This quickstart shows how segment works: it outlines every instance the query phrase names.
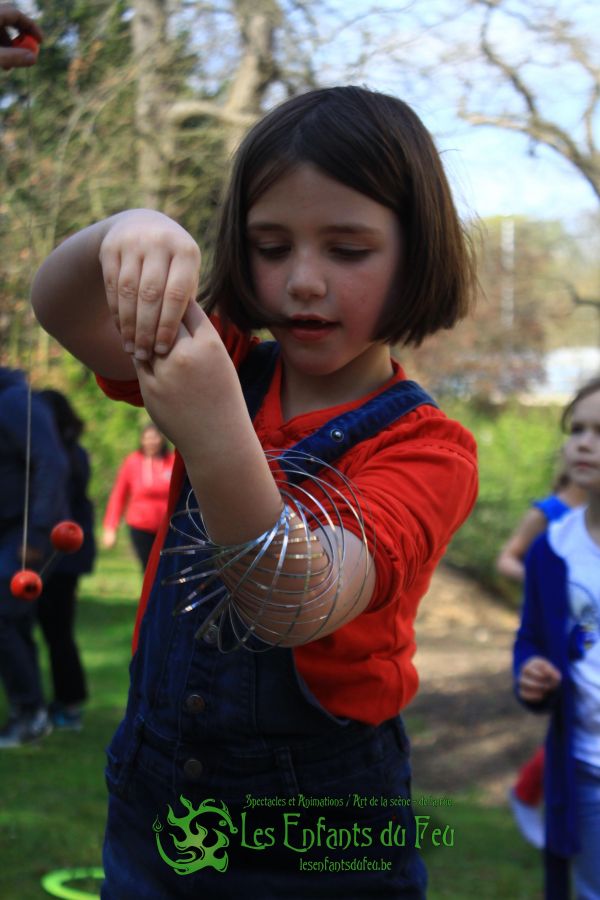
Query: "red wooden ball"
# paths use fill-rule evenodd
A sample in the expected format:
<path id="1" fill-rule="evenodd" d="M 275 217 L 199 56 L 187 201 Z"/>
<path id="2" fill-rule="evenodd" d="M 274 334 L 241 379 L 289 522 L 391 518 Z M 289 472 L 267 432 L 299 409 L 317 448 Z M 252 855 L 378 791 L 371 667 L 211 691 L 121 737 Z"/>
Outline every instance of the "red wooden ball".
<path id="1" fill-rule="evenodd" d="M 31 570 L 23 569 L 15 574 L 12 578 L 10 584 L 10 589 L 13 596 L 19 599 L 30 601 L 36 600 L 40 595 L 43 589 L 42 581 L 38 573 Z"/>
<path id="2" fill-rule="evenodd" d="M 82 528 L 74 521 L 66 520 L 59 523 L 52 529 L 50 537 L 53 547 L 58 551 L 65 553 L 73 553 L 80 549 L 84 540 L 84 534 Z"/>
<path id="3" fill-rule="evenodd" d="M 25 33 L 21 33 L 11 41 L 11 46 L 16 49 L 22 49 L 30 51 L 37 56 L 39 52 L 39 42 L 32 35 Z"/>

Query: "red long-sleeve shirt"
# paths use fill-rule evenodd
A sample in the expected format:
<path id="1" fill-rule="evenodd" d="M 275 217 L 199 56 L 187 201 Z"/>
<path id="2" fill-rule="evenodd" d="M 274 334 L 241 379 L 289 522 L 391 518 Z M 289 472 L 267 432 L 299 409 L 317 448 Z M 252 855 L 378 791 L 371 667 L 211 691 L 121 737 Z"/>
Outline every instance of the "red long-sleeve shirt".
<path id="1" fill-rule="evenodd" d="M 174 461 L 174 453 L 169 453 L 164 456 L 148 457 L 138 450 L 127 456 L 120 468 L 108 502 L 103 524 L 106 529 L 116 530 L 125 512 L 125 522 L 132 527 L 146 531 L 156 533 L 167 511 L 169 487 Z"/>
<path id="2" fill-rule="evenodd" d="M 419 601 L 428 588 L 430 578 L 451 537 L 470 512 L 477 494 L 476 446 L 470 433 L 433 406 L 421 406 L 369 439 L 358 444 L 336 461 L 336 468 L 351 481 L 361 499 L 370 551 L 375 561 L 376 587 L 367 610 L 330 635 L 293 649 L 297 669 L 319 701 L 334 715 L 377 724 L 395 715 L 410 702 L 418 687 L 418 676 L 412 661 L 415 650 L 414 623 Z M 282 368 L 280 359 L 267 393 L 253 423 L 263 447 L 282 450 L 296 443 L 335 416 L 361 405 L 368 397 L 332 408 L 306 413 L 284 422 L 280 402 Z M 160 548 L 169 524 L 166 517 L 147 567 L 138 616 L 138 627 L 146 609 L 158 565 Z M 142 400 L 137 382 L 113 382 L 97 376 L 98 384 L 111 397 L 141 406 Z M 238 369 L 254 340 L 230 326 L 222 336 L 233 361 Z M 171 488 L 169 513 L 175 508 L 185 473 L 181 457 L 177 454 Z M 343 526 L 356 532 L 355 517 L 342 514 Z M 393 380 L 401 381 L 407 376 L 395 362 Z"/>

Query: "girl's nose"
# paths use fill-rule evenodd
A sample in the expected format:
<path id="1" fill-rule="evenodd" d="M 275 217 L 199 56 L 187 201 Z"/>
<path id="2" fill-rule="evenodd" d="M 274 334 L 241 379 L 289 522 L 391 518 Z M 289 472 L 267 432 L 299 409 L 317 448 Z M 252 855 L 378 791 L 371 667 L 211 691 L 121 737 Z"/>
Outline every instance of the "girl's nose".
<path id="1" fill-rule="evenodd" d="M 319 299 L 325 296 L 327 291 L 326 280 L 317 260 L 313 256 L 303 255 L 292 260 L 287 282 L 287 291 L 291 297 L 301 300 Z"/>
<path id="2" fill-rule="evenodd" d="M 587 451 L 591 448 L 592 440 L 592 432 L 588 429 L 583 429 L 578 433 L 577 437 L 576 444 L 579 450 Z"/>

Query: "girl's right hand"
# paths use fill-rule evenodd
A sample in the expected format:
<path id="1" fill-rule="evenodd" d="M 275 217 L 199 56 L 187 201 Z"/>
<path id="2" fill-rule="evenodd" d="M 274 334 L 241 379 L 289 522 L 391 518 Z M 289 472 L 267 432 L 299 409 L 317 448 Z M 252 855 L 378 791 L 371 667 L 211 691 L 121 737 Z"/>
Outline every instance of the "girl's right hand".
<path id="1" fill-rule="evenodd" d="M 166 215 L 152 210 L 138 209 L 118 214 L 112 218 L 100 246 L 99 255 L 108 305 L 121 336 L 124 349 L 139 360 L 148 360 L 155 354 L 163 355 L 169 352 L 175 340 L 180 322 L 190 301 L 195 299 L 198 289 L 201 256 L 198 246 L 189 233 Z"/>
<path id="2" fill-rule="evenodd" d="M 526 702 L 536 703 L 544 700 L 547 695 L 557 689 L 563 679 L 559 670 L 548 660 L 543 657 L 535 656 L 528 659 L 523 665 L 520 671 L 517 686 L 519 697 Z"/>

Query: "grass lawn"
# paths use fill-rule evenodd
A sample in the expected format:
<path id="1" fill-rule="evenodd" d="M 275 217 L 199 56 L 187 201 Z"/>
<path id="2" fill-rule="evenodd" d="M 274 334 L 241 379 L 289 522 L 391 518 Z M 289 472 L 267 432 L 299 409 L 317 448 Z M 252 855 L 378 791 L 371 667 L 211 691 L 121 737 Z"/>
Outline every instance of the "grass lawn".
<path id="1" fill-rule="evenodd" d="M 126 695 L 131 635 L 140 580 L 137 566 L 122 537 L 120 550 L 101 555 L 96 573 L 81 582 L 78 628 L 79 641 L 89 682 L 90 698 L 86 711 L 84 730 L 80 733 L 56 732 L 38 745 L 0 753 L 0 900 L 42 900 L 50 895 L 41 886 L 42 877 L 53 870 L 100 867 L 106 800 L 103 776 L 104 749 L 120 719 Z M 485 807 L 475 795 L 451 795 L 453 805 L 442 812 L 431 808 L 432 824 L 449 824 L 454 830 L 454 846 L 429 847 L 424 851 L 430 879 L 429 900 L 534 900 L 541 897 L 541 865 L 537 854 L 519 839 L 507 809 Z M 70 883 L 71 892 L 60 895 L 75 900 L 98 896 L 99 881 L 80 879 Z M 0 696 L 0 719 L 5 720 L 5 703 Z"/>

